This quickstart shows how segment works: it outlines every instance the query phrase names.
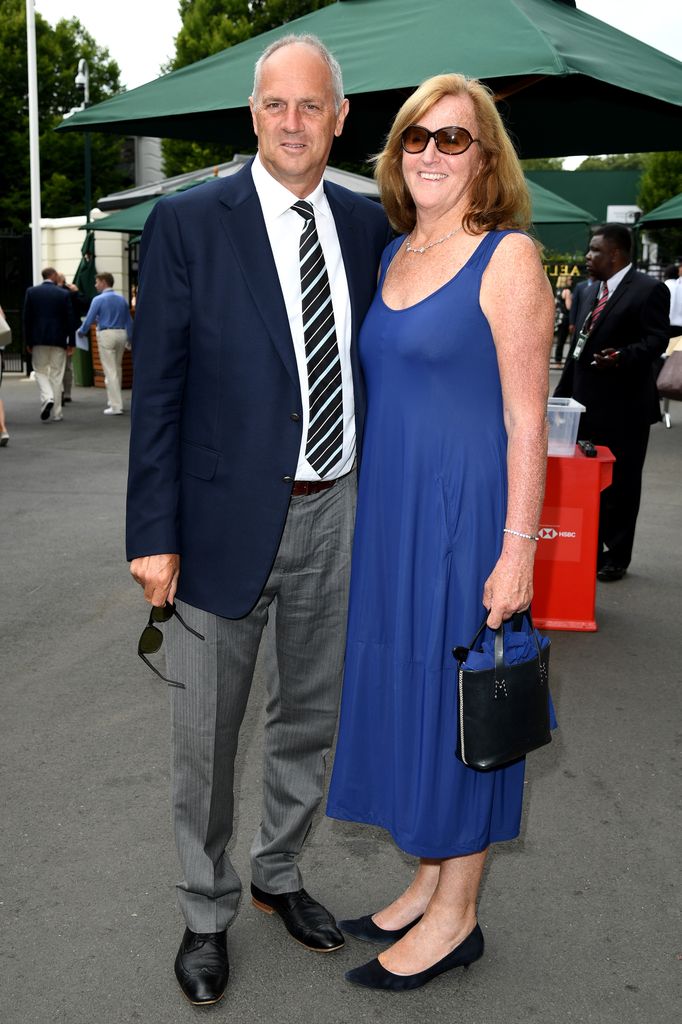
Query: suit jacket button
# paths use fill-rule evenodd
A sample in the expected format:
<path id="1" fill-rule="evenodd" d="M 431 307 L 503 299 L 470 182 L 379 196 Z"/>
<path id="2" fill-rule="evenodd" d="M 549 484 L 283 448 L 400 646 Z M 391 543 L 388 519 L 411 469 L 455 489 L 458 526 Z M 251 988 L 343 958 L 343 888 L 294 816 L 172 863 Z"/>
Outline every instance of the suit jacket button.
<path id="1" fill-rule="evenodd" d="M 300 421 L 301 417 L 298 413 L 294 412 L 293 411 L 290 415 L 291 420 L 296 422 Z"/>
<path id="2" fill-rule="evenodd" d="M 293 477 L 289 475 L 285 475 L 282 479 L 285 483 L 293 482 Z"/>

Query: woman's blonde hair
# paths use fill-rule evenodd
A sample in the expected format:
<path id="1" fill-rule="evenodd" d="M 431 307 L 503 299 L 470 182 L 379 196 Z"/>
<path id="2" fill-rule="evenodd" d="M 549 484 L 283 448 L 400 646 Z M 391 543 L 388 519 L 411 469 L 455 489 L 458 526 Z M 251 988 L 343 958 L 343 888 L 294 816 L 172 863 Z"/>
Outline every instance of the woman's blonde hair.
<path id="1" fill-rule="evenodd" d="M 464 230 L 471 234 L 478 234 L 491 229 L 528 228 L 531 220 L 531 205 L 529 192 L 518 158 L 495 105 L 492 92 L 478 80 L 454 73 L 435 76 L 423 82 L 401 107 L 388 134 L 384 150 L 374 158 L 376 179 L 379 187 L 382 202 L 393 227 L 400 232 L 411 232 L 416 223 L 416 208 L 402 174 L 402 159 L 401 134 L 409 126 L 415 124 L 441 99 L 451 96 L 470 96 L 476 114 L 480 167 L 470 189 L 470 206 L 463 218 Z"/>

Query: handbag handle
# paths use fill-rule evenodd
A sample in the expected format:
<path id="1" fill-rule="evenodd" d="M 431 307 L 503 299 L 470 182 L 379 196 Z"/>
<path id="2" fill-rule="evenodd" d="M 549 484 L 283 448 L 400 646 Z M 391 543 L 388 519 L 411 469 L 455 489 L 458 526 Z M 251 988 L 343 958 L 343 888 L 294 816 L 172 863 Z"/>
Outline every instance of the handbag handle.
<path id="1" fill-rule="evenodd" d="M 504 622 L 495 630 L 494 649 L 495 673 L 495 680 L 501 683 L 504 677 L 505 664 L 504 655 Z M 452 652 L 456 660 L 461 664 L 465 662 L 471 650 L 475 648 L 486 627 L 489 610 L 486 610 L 483 620 L 477 632 L 468 646 L 456 646 Z M 530 607 L 520 612 L 514 613 L 511 618 L 513 632 L 520 632 L 524 617 L 527 618 L 539 657 L 541 653 L 537 632 L 533 625 Z"/>

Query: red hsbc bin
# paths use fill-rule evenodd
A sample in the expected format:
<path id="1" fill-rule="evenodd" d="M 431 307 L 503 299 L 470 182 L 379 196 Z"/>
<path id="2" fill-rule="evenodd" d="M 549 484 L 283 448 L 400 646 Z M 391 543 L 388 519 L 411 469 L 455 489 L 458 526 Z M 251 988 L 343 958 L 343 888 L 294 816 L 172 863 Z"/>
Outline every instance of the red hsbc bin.
<path id="1" fill-rule="evenodd" d="M 600 494 L 611 482 L 614 457 L 607 447 L 597 447 L 597 457 L 587 458 L 576 445 L 574 457 L 550 456 L 548 462 L 545 498 L 541 514 L 534 577 L 533 617 L 535 624 L 542 628 L 581 631 L 596 631 L 595 615 L 596 571 Z"/>

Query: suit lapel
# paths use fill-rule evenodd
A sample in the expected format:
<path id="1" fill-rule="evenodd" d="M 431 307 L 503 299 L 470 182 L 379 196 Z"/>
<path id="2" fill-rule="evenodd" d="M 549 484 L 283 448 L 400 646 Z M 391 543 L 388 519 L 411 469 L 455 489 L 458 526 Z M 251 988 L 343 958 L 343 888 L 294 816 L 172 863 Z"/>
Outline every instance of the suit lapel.
<path id="1" fill-rule="evenodd" d="M 300 383 L 286 308 L 261 208 L 251 174 L 249 163 L 241 172 L 226 181 L 226 187 L 221 195 L 218 215 L 239 264 L 259 315 L 265 324 L 273 343 L 293 382 L 299 387 Z"/>

